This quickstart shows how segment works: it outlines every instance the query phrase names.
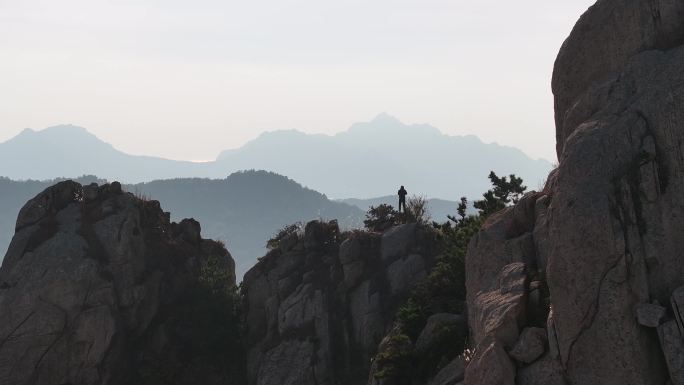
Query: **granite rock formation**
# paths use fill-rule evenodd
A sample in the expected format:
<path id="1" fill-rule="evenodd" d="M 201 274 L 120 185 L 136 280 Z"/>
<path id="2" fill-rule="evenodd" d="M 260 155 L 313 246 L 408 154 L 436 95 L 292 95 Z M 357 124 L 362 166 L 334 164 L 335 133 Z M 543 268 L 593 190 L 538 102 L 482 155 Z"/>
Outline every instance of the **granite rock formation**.
<path id="1" fill-rule="evenodd" d="M 367 379 L 371 360 L 383 338 L 391 329 L 398 306 L 405 301 L 412 287 L 426 276 L 435 260 L 437 251 L 436 233 L 432 228 L 413 223 L 397 226 L 383 233 L 357 232 L 340 235 L 336 221 L 327 223 L 315 221 L 307 224 L 303 232 L 290 234 L 279 241 L 279 245 L 263 258 L 246 274 L 243 282 L 247 335 L 248 360 L 247 371 L 250 385 L 312 385 L 364 383 Z"/>
<path id="2" fill-rule="evenodd" d="M 552 172 L 543 191 L 527 195 L 519 204 L 489 218 L 482 232 L 470 244 L 467 259 L 467 284 L 470 328 L 476 353 L 466 372 L 466 384 L 633 385 L 684 383 L 684 355 L 679 288 L 684 285 L 684 262 L 680 253 L 684 246 L 684 159 L 682 146 L 684 134 L 684 1 L 599 0 L 580 20 L 558 55 L 553 77 L 559 166 Z M 530 328 L 544 328 L 547 337 L 530 344 Z M 547 340 L 543 355 L 538 356 L 539 344 Z"/>
<path id="3" fill-rule="evenodd" d="M 230 364 L 196 360 L 187 353 L 197 353 L 193 346 L 198 336 L 193 324 L 199 321 L 182 309 L 192 308 L 200 298 L 192 295 L 201 283 L 203 271 L 210 263 L 226 290 L 235 286 L 234 265 L 231 256 L 221 244 L 200 238 L 200 224 L 191 219 L 171 223 L 156 201 L 144 201 L 122 191 L 119 183 L 83 186 L 70 180 L 46 189 L 23 207 L 17 220 L 16 231 L 0 271 L 0 383 L 7 385 L 44 385 L 78 384 L 87 385 L 150 384 L 154 383 L 183 384 L 191 383 L 218 384 L 234 383 L 238 376 L 225 370 Z"/>

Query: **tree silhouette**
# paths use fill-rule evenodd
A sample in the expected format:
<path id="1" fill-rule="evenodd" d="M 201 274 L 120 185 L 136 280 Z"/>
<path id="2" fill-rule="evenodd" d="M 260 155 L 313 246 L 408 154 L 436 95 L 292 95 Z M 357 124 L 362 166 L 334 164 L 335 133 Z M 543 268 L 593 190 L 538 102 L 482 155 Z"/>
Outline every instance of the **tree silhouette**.
<path id="1" fill-rule="evenodd" d="M 480 215 L 487 216 L 508 206 L 508 205 L 517 203 L 527 189 L 523 184 L 522 178 L 515 176 L 515 173 L 508 176 L 498 177 L 492 170 L 489 175 L 493 188 L 483 194 L 483 200 L 474 201 L 474 207 L 479 210 Z"/>

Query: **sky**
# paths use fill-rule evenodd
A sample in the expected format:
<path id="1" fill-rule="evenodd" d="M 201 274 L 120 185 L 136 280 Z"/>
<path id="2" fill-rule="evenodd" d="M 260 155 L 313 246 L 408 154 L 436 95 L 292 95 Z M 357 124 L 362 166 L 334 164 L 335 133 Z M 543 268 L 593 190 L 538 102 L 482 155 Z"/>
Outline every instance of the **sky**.
<path id="1" fill-rule="evenodd" d="M 221 150 L 238 147 L 265 131 L 294 128 L 309 133 L 333 134 L 385 111 L 406 123 L 428 123 L 451 135 L 477 135 L 484 141 L 517 147 L 532 157 L 555 161 L 555 134 L 550 83 L 555 56 L 579 16 L 595 1 L 589 0 L 249 0 L 0 0 L 0 141 L 5 141 L 27 127 L 38 129 L 60 124 L 79 124 L 124 152 L 198 161 L 214 159 Z"/>

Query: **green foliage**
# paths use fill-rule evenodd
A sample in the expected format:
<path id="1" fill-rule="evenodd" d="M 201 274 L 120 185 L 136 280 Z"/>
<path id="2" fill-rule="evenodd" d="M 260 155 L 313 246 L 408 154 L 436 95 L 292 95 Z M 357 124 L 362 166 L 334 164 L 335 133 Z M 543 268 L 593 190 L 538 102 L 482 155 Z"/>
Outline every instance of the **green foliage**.
<path id="1" fill-rule="evenodd" d="M 166 323 L 165 329 L 169 340 L 175 341 L 173 345 L 161 352 L 155 357 L 149 357 L 137 370 L 138 379 L 134 383 L 144 385 L 191 383 L 219 383 L 229 385 L 236 385 L 245 383 L 243 342 L 241 337 L 243 333 L 240 298 L 237 289 L 232 281 L 232 277 L 222 256 L 212 254 L 200 268 L 200 274 L 198 280 L 170 310 L 172 314 Z"/>
<path id="2" fill-rule="evenodd" d="M 478 209 L 480 215 L 486 217 L 497 211 L 502 209 L 511 204 L 517 203 L 527 189 L 523 184 L 522 178 L 516 177 L 514 173 L 507 177 L 498 177 L 492 170 L 489 175 L 493 188 L 483 194 L 484 200 L 474 201 L 474 207 Z"/>
<path id="3" fill-rule="evenodd" d="M 370 231 L 381 232 L 386 230 L 396 225 L 404 223 L 418 223 L 423 224 L 428 223 L 430 216 L 427 209 L 428 203 L 427 198 L 420 196 L 413 196 L 407 199 L 406 206 L 406 213 L 399 213 L 394 207 L 388 204 L 381 204 L 377 206 L 371 206 L 367 212 L 364 222 L 365 227 Z"/>
<path id="4" fill-rule="evenodd" d="M 384 345 L 384 348 L 375 358 L 378 369 L 373 376 L 378 379 L 404 376 L 409 373 L 405 372 L 411 367 L 410 364 L 412 358 L 411 353 L 411 339 L 404 334 L 393 331 Z"/>
<path id="5" fill-rule="evenodd" d="M 213 296 L 224 296 L 232 300 L 235 294 L 233 279 L 229 271 L 226 267 L 225 262 L 221 260 L 221 258 L 215 255 L 211 255 L 200 268 L 200 275 L 198 280 L 200 285 L 199 289 L 206 291 Z"/>
<path id="6" fill-rule="evenodd" d="M 426 307 L 416 301 L 418 301 L 422 295 L 414 295 L 413 297 L 409 298 L 403 306 L 399 308 L 397 315 L 397 319 L 399 322 L 399 326 L 403 333 L 414 338 L 415 338 L 424 324 L 426 319 Z"/>
<path id="7" fill-rule="evenodd" d="M 466 216 L 467 204 L 468 202 L 466 197 L 460 197 L 460 202 L 457 208 L 457 212 L 462 221 Z"/>
<path id="8" fill-rule="evenodd" d="M 428 206 L 428 202 L 426 198 L 422 196 L 413 196 L 407 200 L 406 205 L 406 212 L 404 215 L 404 223 L 415 223 L 424 224 L 429 221 L 430 217 L 427 207 Z"/>
<path id="9" fill-rule="evenodd" d="M 364 222 L 364 226 L 370 231 L 381 232 L 400 223 L 402 219 L 402 215 L 390 205 L 386 204 L 381 204 L 377 206 L 371 206 L 367 213 Z"/>
<path id="10" fill-rule="evenodd" d="M 506 177 L 500 178 L 493 172 L 488 176 L 494 187 L 484 194 L 485 200 L 475 202 L 475 207 L 479 209 L 479 215 L 467 215 L 466 211 L 468 202 L 465 197 L 461 198 L 457 211 L 457 216 L 449 216 L 449 221 L 441 224 L 435 222 L 432 226 L 440 232 L 441 252 L 435 266 L 425 280 L 415 287 L 407 301 L 398 310 L 395 323 L 397 335 L 405 337 L 412 341 L 416 340 L 431 315 L 444 312 L 448 313 L 463 314 L 465 309 L 466 290 L 465 285 L 465 258 L 469 242 L 480 229 L 487 216 L 519 200 L 526 189 L 522 184 L 522 179 L 510 174 L 510 179 Z M 383 377 L 392 376 L 399 378 L 406 376 L 400 383 L 411 383 L 411 378 L 424 380 L 446 364 L 452 359 L 466 351 L 466 342 L 458 332 L 446 326 L 438 330 L 437 345 L 432 348 L 427 356 L 418 357 L 397 348 L 396 344 L 389 344 L 376 355 L 378 371 Z"/>
<path id="11" fill-rule="evenodd" d="M 467 215 L 466 210 L 467 212 L 467 207 L 468 201 L 466 197 L 461 197 L 457 209 L 458 218 L 454 216 L 450 215 L 447 215 L 447 218 L 451 221 L 455 223 L 458 223 L 466 218 Z"/>
<path id="12" fill-rule="evenodd" d="M 278 248 L 281 240 L 292 234 L 296 233 L 302 230 L 302 226 L 303 226 L 301 222 L 298 222 L 285 226 L 278 231 L 275 236 L 274 236 L 267 241 L 267 249 L 272 250 Z"/>
<path id="13" fill-rule="evenodd" d="M 190 342 L 189 351 L 195 357 L 200 357 L 217 365 L 241 361 L 241 328 L 240 300 L 237 289 L 231 280 L 231 276 L 218 256 L 212 256 L 202 267 L 198 285 L 190 293 L 192 298 L 190 306 L 186 308 L 187 326 L 194 337 Z"/>
<path id="14" fill-rule="evenodd" d="M 463 311 L 463 303 L 465 299 L 465 257 L 469 241 L 480 229 L 482 222 L 482 218 L 478 216 L 468 216 L 455 223 L 433 224 L 441 233 L 441 252 L 435 265 L 426 279 L 415 288 L 406 304 L 400 308 L 397 317 L 404 333 L 412 337 L 416 338 L 430 315 L 442 312 L 459 313 Z"/>

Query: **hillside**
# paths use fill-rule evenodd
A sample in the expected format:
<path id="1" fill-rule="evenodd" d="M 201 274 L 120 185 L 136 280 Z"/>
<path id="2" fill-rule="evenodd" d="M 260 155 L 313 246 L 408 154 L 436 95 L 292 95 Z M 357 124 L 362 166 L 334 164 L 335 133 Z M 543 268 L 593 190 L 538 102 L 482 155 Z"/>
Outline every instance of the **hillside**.
<path id="1" fill-rule="evenodd" d="M 266 253 L 265 242 L 285 225 L 297 222 L 304 222 L 314 219 L 338 219 L 342 229 L 361 225 L 364 213 L 356 207 L 328 200 L 324 195 L 304 187 L 286 177 L 263 171 L 248 171 L 233 174 L 226 178 L 218 180 L 204 179 L 184 179 L 162 180 L 133 185 L 123 185 L 124 189 L 144 198 L 160 201 L 163 210 L 171 213 L 173 221 L 191 217 L 201 222 L 203 235 L 224 241 L 230 249 L 236 262 L 236 273 L 239 278 L 261 256 Z M 31 181 L 19 182 L 1 178 L 0 183 L 0 194 L 3 198 L 0 202 L 0 251 L 3 255 L 14 231 L 15 221 L 20 208 L 29 198 L 58 181 Z M 89 183 L 96 181 L 96 177 L 78 178 L 79 183 Z"/>
<path id="2" fill-rule="evenodd" d="M 239 278 L 260 257 L 266 253 L 265 243 L 283 226 L 297 222 L 306 222 L 313 219 L 337 219 L 343 229 L 361 225 L 364 213 L 358 208 L 342 203 L 330 201 L 322 194 L 303 187 L 293 180 L 273 173 L 262 171 L 237 172 L 224 179 L 219 180 L 205 179 L 183 179 L 163 180 L 124 186 L 127 190 L 161 202 L 164 210 L 171 212 L 173 220 L 185 217 L 193 217 L 202 223 L 204 235 L 225 241 L 236 261 L 236 269 Z"/>
<path id="3" fill-rule="evenodd" d="M 500 174 L 516 173 L 534 186 L 540 183 L 551 168 L 549 161 L 531 159 L 519 150 L 495 144 L 486 144 L 474 136 L 450 136 L 429 125 L 407 125 L 388 115 L 382 114 L 369 122 L 359 123 L 336 135 L 312 135 L 293 130 L 284 130 L 265 133 L 239 148 L 222 152 L 214 162 L 197 163 L 126 154 L 99 139 L 83 128 L 72 126 L 57 126 L 38 131 L 27 129 L 15 137 L 0 144 L 0 175 L 18 180 L 33 179 L 43 180 L 73 175 L 95 175 L 124 183 L 138 183 L 154 180 L 184 177 L 197 178 L 224 178 L 233 172 L 249 169 L 269 170 L 287 176 L 310 188 L 335 198 L 384 196 L 395 191 L 403 183 L 410 192 L 431 197 L 455 200 L 462 196 L 474 197 L 488 186 L 481 178 L 492 170 Z"/>

